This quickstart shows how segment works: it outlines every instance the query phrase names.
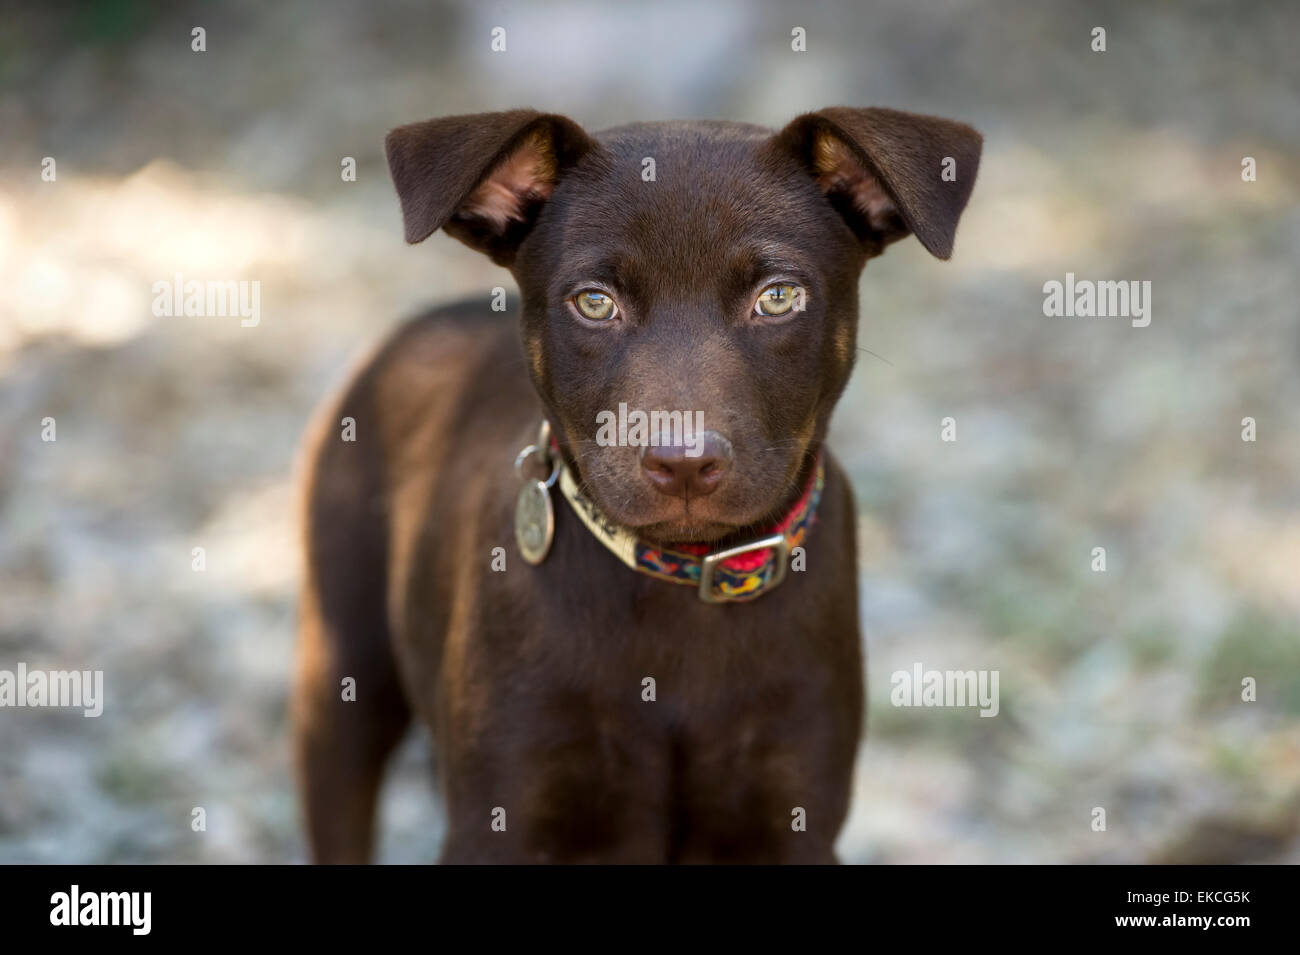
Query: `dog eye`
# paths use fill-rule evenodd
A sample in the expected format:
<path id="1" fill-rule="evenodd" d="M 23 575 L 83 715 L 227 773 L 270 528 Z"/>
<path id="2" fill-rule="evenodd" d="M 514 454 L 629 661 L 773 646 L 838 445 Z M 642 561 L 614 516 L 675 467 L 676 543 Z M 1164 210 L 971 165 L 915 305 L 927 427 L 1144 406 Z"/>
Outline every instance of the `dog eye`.
<path id="1" fill-rule="evenodd" d="M 786 283 L 779 283 L 768 286 L 761 292 L 754 306 L 754 314 L 770 317 L 777 317 L 789 314 L 793 310 L 802 311 L 804 291 L 801 287 Z"/>
<path id="2" fill-rule="evenodd" d="M 604 321 L 613 318 L 617 313 L 617 309 L 612 298 L 604 293 L 593 289 L 589 289 L 578 293 L 572 300 L 575 306 L 584 317 L 593 321 Z"/>

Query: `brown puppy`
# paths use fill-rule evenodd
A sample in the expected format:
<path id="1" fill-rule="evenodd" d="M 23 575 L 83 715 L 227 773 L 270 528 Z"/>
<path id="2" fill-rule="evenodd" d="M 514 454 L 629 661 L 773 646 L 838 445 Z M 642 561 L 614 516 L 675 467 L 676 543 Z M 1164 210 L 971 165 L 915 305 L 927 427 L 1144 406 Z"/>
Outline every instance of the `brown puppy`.
<path id="1" fill-rule="evenodd" d="M 858 275 L 866 261 L 911 232 L 937 257 L 947 258 L 977 171 L 982 138 L 962 123 L 880 109 L 832 108 L 801 116 L 779 132 L 719 121 L 637 124 L 590 135 L 569 119 L 527 110 L 439 119 L 394 129 L 386 147 L 410 243 L 442 229 L 512 270 L 522 295 L 520 308 L 494 312 L 488 297 L 439 309 L 405 325 L 324 409 L 310 446 L 306 496 L 306 559 L 295 714 L 301 782 L 313 858 L 329 862 L 366 861 L 371 849 L 375 801 L 385 759 L 414 715 L 435 735 L 449 823 L 444 862 L 829 862 L 846 812 L 863 711 L 853 507 L 848 480 L 822 447 L 830 415 L 854 365 Z M 610 440 L 619 406 L 660 416 L 657 426 Z M 554 439 L 521 459 L 527 485 L 510 462 L 547 421 Z M 355 419 L 355 440 L 341 440 L 342 418 Z M 516 511 L 521 486 L 533 495 Z"/>

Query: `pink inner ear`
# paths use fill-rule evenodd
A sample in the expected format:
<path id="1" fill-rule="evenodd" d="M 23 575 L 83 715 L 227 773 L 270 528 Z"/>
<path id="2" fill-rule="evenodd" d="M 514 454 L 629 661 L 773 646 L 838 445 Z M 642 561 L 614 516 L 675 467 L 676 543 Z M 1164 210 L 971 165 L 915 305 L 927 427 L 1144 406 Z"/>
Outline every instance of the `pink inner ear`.
<path id="1" fill-rule="evenodd" d="M 814 160 L 818 180 L 824 192 L 840 192 L 848 195 L 873 228 L 883 229 L 897 212 L 897 207 L 876 178 L 861 163 L 848 146 L 835 136 L 823 134 L 817 138 Z"/>
<path id="2" fill-rule="evenodd" d="M 533 200 L 549 198 L 554 186 L 554 165 L 549 156 L 548 144 L 543 136 L 536 135 L 531 137 L 496 167 L 468 198 L 457 214 L 485 219 L 497 230 L 503 230 L 512 221 L 523 221 L 525 204 Z"/>

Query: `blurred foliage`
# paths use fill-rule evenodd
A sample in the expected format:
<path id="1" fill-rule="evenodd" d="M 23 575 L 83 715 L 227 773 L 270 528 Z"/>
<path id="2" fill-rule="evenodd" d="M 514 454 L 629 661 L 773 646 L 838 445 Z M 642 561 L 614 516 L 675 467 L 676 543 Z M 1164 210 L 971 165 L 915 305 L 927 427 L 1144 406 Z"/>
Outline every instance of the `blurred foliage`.
<path id="1" fill-rule="evenodd" d="M 1226 627 L 1203 665 L 1200 675 L 1200 698 L 1203 705 L 1222 708 L 1240 704 L 1243 690 L 1242 679 L 1252 676 L 1256 681 L 1257 707 L 1292 715 L 1300 715 L 1300 644 L 1294 624 L 1254 606 L 1238 611 Z"/>

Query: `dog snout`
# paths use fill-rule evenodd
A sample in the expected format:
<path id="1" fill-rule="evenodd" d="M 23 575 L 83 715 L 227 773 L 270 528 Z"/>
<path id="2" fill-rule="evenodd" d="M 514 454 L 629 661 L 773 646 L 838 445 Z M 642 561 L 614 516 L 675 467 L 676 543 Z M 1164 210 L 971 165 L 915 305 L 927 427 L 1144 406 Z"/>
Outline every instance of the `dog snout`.
<path id="1" fill-rule="evenodd" d="M 706 496 L 716 490 L 731 465 L 733 458 L 732 444 L 726 438 L 714 431 L 705 431 L 690 445 L 681 444 L 644 447 L 641 457 L 642 466 L 652 484 L 659 492 L 669 496 L 687 498 Z"/>

